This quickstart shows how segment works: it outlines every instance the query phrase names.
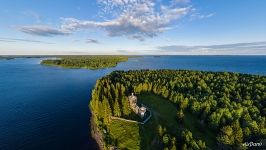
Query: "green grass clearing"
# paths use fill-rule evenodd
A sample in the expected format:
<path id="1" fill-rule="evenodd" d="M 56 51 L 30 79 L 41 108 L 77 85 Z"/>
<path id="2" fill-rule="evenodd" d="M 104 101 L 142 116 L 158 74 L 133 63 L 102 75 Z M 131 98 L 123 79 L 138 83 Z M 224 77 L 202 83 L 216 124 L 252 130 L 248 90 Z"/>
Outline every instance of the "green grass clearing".
<path id="1" fill-rule="evenodd" d="M 181 133 L 181 129 L 185 127 L 190 130 L 195 138 L 200 139 L 206 142 L 207 147 L 211 149 L 215 148 L 215 144 L 216 140 L 215 135 L 208 128 L 201 125 L 198 119 L 189 112 L 185 112 L 184 123 L 178 122 L 176 114 L 177 109 L 173 103 L 168 100 L 156 95 L 152 94 L 142 94 L 138 96 L 138 102 L 143 104 L 150 108 L 153 116 L 151 118 L 145 125 L 141 125 L 136 123 L 132 123 L 124 121 L 118 120 L 113 120 L 110 126 L 110 133 L 113 139 L 117 140 L 119 144 L 117 146 L 122 149 L 142 149 L 149 150 L 160 149 L 158 130 L 158 126 L 161 125 L 165 127 L 170 134 L 174 135 L 178 135 Z"/>
<path id="2" fill-rule="evenodd" d="M 117 146 L 121 149 L 126 149 L 133 150 L 140 149 L 140 141 L 139 126 L 137 123 L 133 123 L 119 120 L 112 120 L 112 121 L 109 127 L 110 129 L 110 134 L 113 139 L 117 140 L 118 145 Z"/>

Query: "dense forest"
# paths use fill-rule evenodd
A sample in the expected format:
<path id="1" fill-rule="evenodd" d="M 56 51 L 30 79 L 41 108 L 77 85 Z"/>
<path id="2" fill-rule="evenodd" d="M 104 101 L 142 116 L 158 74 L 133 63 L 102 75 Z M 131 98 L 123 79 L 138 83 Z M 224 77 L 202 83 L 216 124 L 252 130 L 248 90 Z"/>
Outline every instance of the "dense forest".
<path id="1" fill-rule="evenodd" d="M 51 59 L 43 60 L 41 63 L 41 64 L 46 65 L 59 66 L 69 68 L 79 68 L 96 69 L 100 69 L 104 68 L 115 67 L 119 62 L 123 62 L 128 60 L 128 56 L 106 56 L 104 55 L 100 56 L 95 56 L 89 55 L 91 56 L 60 56 L 59 59 Z"/>
<path id="2" fill-rule="evenodd" d="M 245 142 L 258 142 L 266 137 L 266 126 L 265 122 L 266 108 L 266 77 L 262 76 L 223 72 L 210 72 L 196 71 L 174 70 L 141 70 L 139 71 L 116 71 L 98 80 L 92 93 L 92 98 L 90 105 L 92 112 L 92 121 L 96 128 L 98 133 L 102 138 L 105 148 L 116 147 L 123 149 L 225 149 L 248 149 L 242 145 Z M 145 125 L 134 124 L 110 119 L 110 116 L 125 118 L 133 114 L 128 103 L 128 97 L 133 91 L 142 102 L 150 108 L 154 115 L 151 120 Z"/>

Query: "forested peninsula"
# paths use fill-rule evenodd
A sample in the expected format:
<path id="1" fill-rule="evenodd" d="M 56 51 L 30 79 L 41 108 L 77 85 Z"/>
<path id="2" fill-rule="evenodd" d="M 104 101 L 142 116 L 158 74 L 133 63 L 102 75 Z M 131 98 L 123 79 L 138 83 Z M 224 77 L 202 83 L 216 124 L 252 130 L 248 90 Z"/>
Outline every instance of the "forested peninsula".
<path id="1" fill-rule="evenodd" d="M 242 145 L 246 142 L 259 142 L 266 137 L 266 126 L 265 122 L 266 108 L 266 77 L 262 76 L 223 72 L 186 71 L 184 70 L 142 70 L 138 71 L 115 71 L 108 75 L 98 80 L 92 93 L 92 99 L 90 102 L 90 106 L 92 113 L 92 133 L 102 149 L 113 149 L 117 148 L 122 149 L 184 149 L 193 149 L 197 150 L 204 149 L 245 149 L 249 148 Z M 132 92 L 138 97 L 138 102 L 144 104 L 151 111 L 152 115 L 151 119 L 144 124 L 122 120 L 124 119 L 133 120 L 137 120 L 139 116 L 133 112 L 128 101 L 128 97 Z"/>
<path id="2" fill-rule="evenodd" d="M 41 64 L 43 65 L 58 66 L 66 68 L 76 68 L 95 69 L 99 69 L 106 68 L 115 67 L 118 63 L 127 61 L 129 56 L 120 56 L 114 55 L 116 56 L 111 56 L 103 55 L 95 56 L 89 55 L 91 56 L 61 56 L 57 59 L 47 59 L 42 61 Z"/>

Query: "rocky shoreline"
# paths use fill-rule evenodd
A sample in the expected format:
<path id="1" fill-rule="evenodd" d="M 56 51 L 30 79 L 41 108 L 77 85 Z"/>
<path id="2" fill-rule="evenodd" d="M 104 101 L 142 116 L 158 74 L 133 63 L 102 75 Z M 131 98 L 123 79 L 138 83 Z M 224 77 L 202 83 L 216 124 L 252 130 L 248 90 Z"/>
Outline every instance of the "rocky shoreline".
<path id="1" fill-rule="evenodd" d="M 98 149 L 100 150 L 104 150 L 104 142 L 102 136 L 103 138 L 102 134 L 98 129 L 94 121 L 93 122 L 94 115 L 92 114 L 90 122 L 91 130 L 91 135 L 92 137 L 96 142 L 98 146 Z"/>

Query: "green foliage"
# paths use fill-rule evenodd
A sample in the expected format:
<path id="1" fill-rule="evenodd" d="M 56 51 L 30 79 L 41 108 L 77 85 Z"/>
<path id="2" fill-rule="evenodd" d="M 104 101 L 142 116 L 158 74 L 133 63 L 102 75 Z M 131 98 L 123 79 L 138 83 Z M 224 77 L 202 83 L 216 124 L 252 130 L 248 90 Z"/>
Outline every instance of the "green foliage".
<path id="1" fill-rule="evenodd" d="M 195 140 L 193 137 L 192 133 L 188 130 L 184 130 L 183 132 L 182 130 L 182 135 L 184 143 L 183 147 L 185 147 L 189 149 L 199 150 L 202 149 L 206 149 L 206 147 L 205 142 L 204 142 L 200 140 Z"/>
<path id="2" fill-rule="evenodd" d="M 250 75 L 234 73 L 223 73 L 194 71 L 172 70 L 141 70 L 139 71 L 116 71 L 97 81 L 90 104 L 92 112 L 96 117 L 95 121 L 99 128 L 106 127 L 108 132 L 112 132 L 110 128 L 112 122 L 108 117 L 115 116 L 126 117 L 132 114 L 128 102 L 127 96 L 133 92 L 139 94 L 139 100 L 154 111 L 153 116 L 150 122 L 152 123 L 139 128 L 141 141 L 145 141 L 145 145 L 157 145 L 157 148 L 162 149 L 166 148 L 170 149 L 174 147 L 178 149 L 202 149 L 209 148 L 214 149 L 219 146 L 228 146 L 230 148 L 241 148 L 241 143 L 248 141 L 256 141 L 266 137 L 265 110 L 266 102 L 266 77 L 262 76 Z M 145 93 L 153 94 L 164 98 L 163 99 L 153 96 L 145 96 Z M 178 118 L 183 118 L 183 122 L 178 122 Z M 144 129 L 147 135 L 143 134 Z M 184 130 L 183 136 L 180 135 Z M 173 145 L 173 139 L 176 139 Z M 143 142 L 140 142 L 142 148 Z"/>
<path id="3" fill-rule="evenodd" d="M 177 117 L 181 122 L 183 120 L 184 116 L 183 110 L 181 108 L 178 112 L 177 110 Z"/>
<path id="4" fill-rule="evenodd" d="M 217 138 L 222 144 L 231 145 L 234 143 L 233 133 L 233 129 L 229 126 L 226 126 L 222 128 L 221 131 L 221 135 Z"/>
<path id="5" fill-rule="evenodd" d="M 126 61 L 128 60 L 128 56 L 61 56 L 60 59 L 51 59 L 43 60 L 41 63 L 41 64 L 46 65 L 59 66 L 67 68 L 79 68 L 96 69 L 100 69 L 105 68 L 114 67 L 120 62 Z"/>

